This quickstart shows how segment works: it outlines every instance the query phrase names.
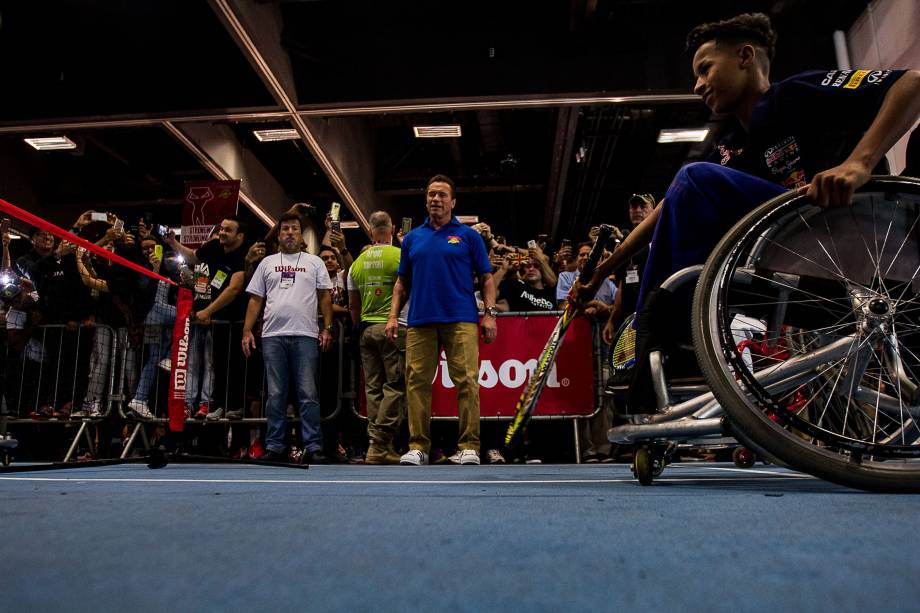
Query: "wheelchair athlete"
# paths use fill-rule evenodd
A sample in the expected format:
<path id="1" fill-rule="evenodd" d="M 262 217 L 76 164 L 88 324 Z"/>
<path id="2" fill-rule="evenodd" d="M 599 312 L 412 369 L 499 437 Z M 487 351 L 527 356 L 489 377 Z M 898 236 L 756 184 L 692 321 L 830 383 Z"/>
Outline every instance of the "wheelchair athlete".
<path id="1" fill-rule="evenodd" d="M 769 75 L 776 37 L 768 17 L 757 12 L 695 27 L 687 36 L 687 51 L 696 80 L 693 90 L 714 113 L 733 115 L 741 127 L 717 145 L 710 162 L 690 163 L 678 172 L 661 202 L 606 260 L 598 265 L 592 278 L 585 284 L 575 283 L 573 301 L 584 306 L 607 276 L 651 242 L 637 303 L 637 373 L 630 391 L 628 413 L 654 413 L 653 398 L 642 374 L 643 357 L 649 348 L 648 329 L 661 333 L 663 326 L 653 320 L 654 291 L 671 273 L 703 262 L 726 232 L 751 209 L 787 190 L 796 190 L 822 207 L 849 205 L 854 191 L 866 183 L 886 153 L 915 123 L 920 115 L 920 70 L 851 70 L 807 71 L 771 85 Z"/>

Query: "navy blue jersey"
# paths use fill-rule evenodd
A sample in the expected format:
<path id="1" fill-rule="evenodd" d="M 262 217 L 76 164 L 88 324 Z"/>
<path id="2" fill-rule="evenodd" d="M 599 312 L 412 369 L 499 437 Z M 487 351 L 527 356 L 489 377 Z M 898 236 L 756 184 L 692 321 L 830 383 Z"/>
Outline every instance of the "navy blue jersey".
<path id="1" fill-rule="evenodd" d="M 754 108 L 748 132 L 737 130 L 717 145 L 713 161 L 782 185 L 789 189 L 807 184 L 815 174 L 838 165 L 847 158 L 875 117 L 889 88 L 906 71 L 900 70 L 834 70 L 804 72 L 771 85 Z"/>

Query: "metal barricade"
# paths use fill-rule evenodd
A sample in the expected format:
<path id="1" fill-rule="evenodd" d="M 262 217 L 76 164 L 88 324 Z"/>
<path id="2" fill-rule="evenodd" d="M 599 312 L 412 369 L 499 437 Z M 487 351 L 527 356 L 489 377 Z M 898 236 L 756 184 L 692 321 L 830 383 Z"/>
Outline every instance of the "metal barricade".
<path id="1" fill-rule="evenodd" d="M 116 364 L 115 330 L 109 326 L 100 324 L 71 327 L 63 325 L 28 326 L 23 322 L 10 322 L 4 341 L 2 409 L 7 427 L 15 429 L 28 426 L 37 427 L 53 424 L 74 431 L 64 461 L 71 460 L 81 440 L 85 442 L 91 455 L 96 453 L 98 434 L 97 424 L 111 413 L 113 372 Z"/>
<path id="2" fill-rule="evenodd" d="M 261 340 L 257 334 L 257 349 L 247 358 L 242 351 L 242 322 L 213 320 L 209 326 L 192 326 L 189 347 L 189 371 L 186 401 L 191 414 L 186 417 L 187 427 L 222 426 L 228 430 L 235 425 L 262 426 L 266 421 L 265 414 L 267 395 Z M 334 385 L 334 405 L 330 411 L 324 410 L 323 423 L 333 422 L 340 417 L 345 409 L 353 410 L 355 395 L 353 383 L 356 379 L 357 363 L 348 356 L 347 339 L 344 326 L 338 326 L 337 341 L 334 346 L 335 356 L 335 377 L 331 380 L 322 374 L 317 377 L 318 386 Z M 168 422 L 168 388 L 157 387 L 149 395 L 148 408 L 155 418 L 138 420 L 134 424 L 123 448 L 121 458 L 127 457 L 139 439 L 145 449 L 150 446 L 148 431 L 150 423 L 160 427 Z M 143 370 L 152 358 L 149 351 L 138 347 L 133 358 L 126 339 L 122 339 L 120 346 L 122 364 L 129 365 L 133 359 L 137 369 Z M 126 406 L 134 398 L 122 385 L 128 378 L 120 376 L 115 396 L 119 407 Z M 210 418 L 194 419 L 195 412 L 203 403 L 208 404 Z M 291 423 L 298 421 L 296 408 L 289 405 L 287 420 Z M 121 411 L 121 416 L 132 421 L 136 418 L 130 411 Z M 168 385 L 168 381 L 164 376 L 157 385 Z"/>
<path id="3" fill-rule="evenodd" d="M 480 421 L 507 421 L 513 418 L 517 401 L 536 365 L 536 361 L 562 311 L 499 313 L 497 341 L 489 345 L 480 342 Z M 594 418 L 604 409 L 605 374 L 600 325 L 579 317 L 567 333 L 543 394 L 532 418 L 537 421 L 572 420 L 576 461 L 580 461 L 579 429 L 583 421 Z M 432 392 L 432 421 L 458 421 L 456 395 L 450 391 L 451 385 L 441 353 Z M 366 401 L 362 385 L 354 408 L 359 416 L 366 421 Z"/>
<path id="4" fill-rule="evenodd" d="M 94 455 L 98 447 L 98 423 L 109 415 L 125 420 L 130 430 L 122 444 L 121 458 L 127 457 L 139 439 L 145 448 L 150 447 L 151 428 L 162 428 L 168 420 L 169 368 L 172 325 L 119 328 L 99 324 L 70 331 L 61 325 L 38 326 L 23 346 L 15 349 L 6 342 L 2 404 L 10 427 L 56 423 L 75 429 L 63 461 L 71 460 L 82 441 Z M 213 321 L 210 326 L 193 326 L 192 352 L 201 354 L 189 361 L 198 383 L 191 386 L 195 396 L 187 398 L 193 411 L 204 400 L 213 408 L 225 411 L 218 419 L 187 419 L 187 424 L 260 426 L 265 423 L 266 390 L 264 368 L 260 350 L 247 359 L 241 351 L 242 322 Z M 510 421 L 518 396 L 558 316 L 556 312 L 500 314 L 499 337 L 513 342 L 480 347 L 481 419 L 485 421 Z M 582 420 L 592 418 L 602 409 L 603 375 L 598 326 L 585 323 L 570 329 L 549 385 L 534 415 L 535 420 L 572 420 L 574 427 L 576 456 L 579 452 L 578 430 Z M 334 385 L 334 392 L 323 409 L 323 422 L 329 424 L 348 411 L 366 420 L 359 356 L 350 350 L 344 326 L 339 326 L 335 352 L 336 374 L 331 380 L 325 372 L 318 379 L 319 385 Z M 439 363 L 433 397 L 433 420 L 457 420 L 456 406 Z M 58 410 L 65 403 L 93 414 L 71 419 L 60 416 L 36 420 L 31 414 L 46 402 Z M 143 397 L 154 419 L 140 419 L 128 409 L 129 403 Z M 526 334 L 511 332 L 511 321 L 527 326 Z M 580 351 L 582 360 L 573 366 L 568 351 Z M 581 398 L 579 406 L 572 408 L 573 396 Z"/>

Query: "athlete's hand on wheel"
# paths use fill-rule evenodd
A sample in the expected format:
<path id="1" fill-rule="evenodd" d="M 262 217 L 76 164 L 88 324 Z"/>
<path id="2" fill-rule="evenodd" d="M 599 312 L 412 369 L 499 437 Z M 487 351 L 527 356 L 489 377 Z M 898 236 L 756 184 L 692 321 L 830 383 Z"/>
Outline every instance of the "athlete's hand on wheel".
<path id="1" fill-rule="evenodd" d="M 853 193 L 867 182 L 871 176 L 871 170 L 859 161 L 847 161 L 835 167 L 816 174 L 809 185 L 798 188 L 797 194 L 807 196 L 814 201 L 821 208 L 849 206 L 852 201 Z"/>

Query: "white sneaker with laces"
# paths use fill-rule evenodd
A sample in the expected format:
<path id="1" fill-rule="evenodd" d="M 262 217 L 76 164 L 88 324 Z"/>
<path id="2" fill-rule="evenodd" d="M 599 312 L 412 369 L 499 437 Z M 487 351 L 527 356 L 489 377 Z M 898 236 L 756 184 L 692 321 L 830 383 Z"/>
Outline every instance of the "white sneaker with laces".
<path id="1" fill-rule="evenodd" d="M 480 459 L 479 455 L 477 451 L 468 449 L 464 449 L 459 452 L 459 463 L 465 465 L 480 465 Z"/>
<path id="2" fill-rule="evenodd" d="M 498 449 L 489 449 L 487 452 L 487 456 L 490 464 L 502 464 L 506 463 L 506 460 Z"/>
<path id="3" fill-rule="evenodd" d="M 454 454 L 447 458 L 450 463 L 455 464 L 461 464 L 461 456 L 462 450 L 458 449 Z"/>
<path id="4" fill-rule="evenodd" d="M 142 419 L 154 419 L 155 416 L 150 411 L 146 401 L 134 399 L 127 404 L 128 409 Z"/>
<path id="5" fill-rule="evenodd" d="M 428 464 L 428 454 L 419 450 L 412 449 L 400 457 L 400 465 L 412 465 L 416 466 Z"/>

